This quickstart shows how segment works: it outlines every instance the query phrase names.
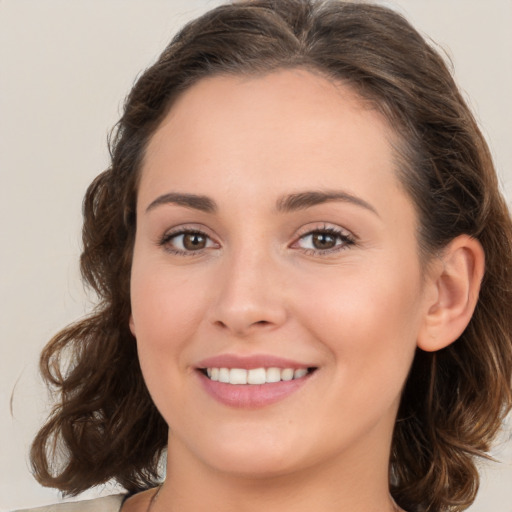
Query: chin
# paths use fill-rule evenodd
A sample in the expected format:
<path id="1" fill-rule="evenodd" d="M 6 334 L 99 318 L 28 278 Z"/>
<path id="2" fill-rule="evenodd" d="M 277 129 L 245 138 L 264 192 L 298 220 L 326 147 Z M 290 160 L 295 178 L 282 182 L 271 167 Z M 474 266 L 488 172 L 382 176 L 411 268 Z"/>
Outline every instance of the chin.
<path id="1" fill-rule="evenodd" d="M 293 440 L 293 436 L 284 437 L 268 426 L 252 427 L 247 425 L 234 428 L 211 429 L 207 432 L 208 427 L 203 426 L 202 435 L 182 437 L 175 429 L 175 435 L 171 435 L 169 439 L 169 456 L 172 460 L 173 454 L 187 453 L 198 463 L 204 467 L 208 467 L 218 472 L 238 475 L 242 477 L 258 477 L 275 476 L 289 472 L 297 463 L 302 456 L 297 449 L 297 442 Z"/>
<path id="2" fill-rule="evenodd" d="M 244 479 L 262 479 L 282 477 L 295 472 L 303 468 L 299 461 L 278 457 L 273 454 L 256 454 L 252 453 L 248 455 L 224 453 L 221 459 L 217 458 L 210 461 L 210 467 L 219 473 L 228 474 Z"/>
<path id="3" fill-rule="evenodd" d="M 304 434 L 295 436 L 288 431 L 285 436 L 268 426 L 255 429 L 246 426 L 245 430 L 241 428 L 236 432 L 215 432 L 211 437 L 205 438 L 190 449 L 202 464 L 218 472 L 244 478 L 260 479 L 282 477 L 306 469 L 317 464 L 322 457 L 322 448 L 318 442 L 314 453 L 310 452 L 311 443 L 306 440 Z"/>

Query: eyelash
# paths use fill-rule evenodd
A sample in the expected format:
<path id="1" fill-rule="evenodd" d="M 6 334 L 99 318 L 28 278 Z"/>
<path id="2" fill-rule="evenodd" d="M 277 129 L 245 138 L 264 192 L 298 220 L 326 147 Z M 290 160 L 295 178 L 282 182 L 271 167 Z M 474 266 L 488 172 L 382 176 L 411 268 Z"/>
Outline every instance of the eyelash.
<path id="1" fill-rule="evenodd" d="M 165 233 L 159 241 L 158 245 L 164 248 L 168 252 L 174 255 L 183 256 L 196 256 L 200 255 L 204 252 L 205 248 L 197 250 L 184 250 L 178 249 L 172 246 L 171 241 L 176 238 L 180 236 L 187 235 L 196 235 L 204 237 L 207 241 L 207 243 L 212 240 L 211 237 L 204 232 L 200 230 L 192 228 L 181 228 L 181 229 L 167 233 Z"/>
<path id="2" fill-rule="evenodd" d="M 355 245 L 356 241 L 356 237 L 348 232 L 339 228 L 328 226 L 325 226 L 309 230 L 299 236 L 297 241 L 292 245 L 296 245 L 301 240 L 303 240 L 307 237 L 315 234 L 330 235 L 336 239 L 336 244 L 333 248 L 327 249 L 303 249 L 304 253 L 308 255 L 319 256 L 328 256 L 347 249 L 351 246 Z"/>
<path id="3" fill-rule="evenodd" d="M 343 230 L 329 226 L 322 227 L 309 230 L 300 235 L 292 245 L 292 247 L 296 246 L 299 242 L 307 237 L 315 234 L 330 235 L 336 239 L 336 245 L 328 249 L 318 249 L 302 248 L 303 252 L 308 255 L 321 256 L 328 256 L 346 249 L 356 244 L 356 237 Z M 201 255 L 208 247 L 196 250 L 184 250 L 178 249 L 172 246 L 171 241 L 179 236 L 188 235 L 198 235 L 206 238 L 207 242 L 212 241 L 211 237 L 201 230 L 190 228 L 182 228 L 178 230 L 164 234 L 157 244 L 162 247 L 168 252 L 174 255 L 192 257 Z"/>

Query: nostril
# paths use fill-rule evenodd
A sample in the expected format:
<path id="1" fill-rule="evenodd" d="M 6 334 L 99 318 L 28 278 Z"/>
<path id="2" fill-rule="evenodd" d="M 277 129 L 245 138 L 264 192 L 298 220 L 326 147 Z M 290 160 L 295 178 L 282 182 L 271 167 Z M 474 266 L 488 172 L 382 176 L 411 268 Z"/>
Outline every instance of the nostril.
<path id="1" fill-rule="evenodd" d="M 215 326 L 223 330 L 227 329 L 228 330 L 240 331 L 241 332 L 252 327 L 264 327 L 272 325 L 272 322 L 265 320 L 261 320 L 249 323 L 242 326 L 236 325 L 234 321 L 231 325 L 229 322 L 225 322 L 221 320 L 214 321 Z"/>

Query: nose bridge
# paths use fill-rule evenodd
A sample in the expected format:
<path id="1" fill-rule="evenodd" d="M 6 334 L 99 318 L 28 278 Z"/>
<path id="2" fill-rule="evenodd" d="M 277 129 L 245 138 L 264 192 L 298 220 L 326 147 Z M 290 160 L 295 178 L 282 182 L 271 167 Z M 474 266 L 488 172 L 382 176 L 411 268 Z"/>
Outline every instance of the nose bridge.
<path id="1" fill-rule="evenodd" d="M 259 243 L 254 239 L 249 243 L 231 248 L 227 253 L 222 264 L 222 268 L 218 276 L 218 286 L 214 305 L 212 309 L 212 319 L 215 324 L 229 330 L 238 335 L 245 335 L 257 329 L 274 327 L 283 323 L 286 317 L 286 309 L 282 294 L 279 289 L 280 281 L 280 266 L 277 256 L 273 254 L 268 245 L 268 241 Z"/>

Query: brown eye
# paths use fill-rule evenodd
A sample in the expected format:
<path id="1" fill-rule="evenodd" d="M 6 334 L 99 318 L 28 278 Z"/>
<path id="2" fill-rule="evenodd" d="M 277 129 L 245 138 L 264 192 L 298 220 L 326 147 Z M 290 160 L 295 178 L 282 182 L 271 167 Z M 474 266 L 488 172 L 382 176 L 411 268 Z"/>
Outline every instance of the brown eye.
<path id="1" fill-rule="evenodd" d="M 355 241 L 353 237 L 350 233 L 333 228 L 326 228 L 311 231 L 302 236 L 297 242 L 296 245 L 305 250 L 308 254 L 325 255 L 331 254 L 355 244 Z"/>
<path id="2" fill-rule="evenodd" d="M 207 237 L 200 233 L 186 233 L 180 236 L 183 236 L 182 242 L 183 246 L 186 250 L 191 250 L 191 251 L 203 249 L 207 246 Z"/>
<path id="3" fill-rule="evenodd" d="M 323 250 L 330 249 L 336 246 L 337 241 L 337 237 L 333 234 L 321 232 L 316 232 L 311 235 L 312 239 L 311 238 L 312 244 L 315 249 Z"/>
<path id="4" fill-rule="evenodd" d="M 216 245 L 210 237 L 204 233 L 199 231 L 180 231 L 182 232 L 168 234 L 164 236 L 160 242 L 160 245 L 173 254 L 183 255 L 195 253 L 200 253 L 202 250 L 216 247 Z"/>

